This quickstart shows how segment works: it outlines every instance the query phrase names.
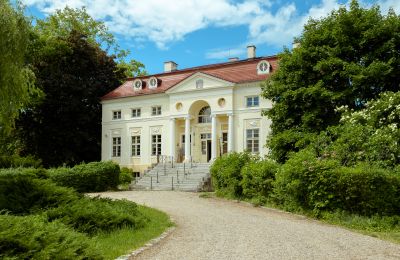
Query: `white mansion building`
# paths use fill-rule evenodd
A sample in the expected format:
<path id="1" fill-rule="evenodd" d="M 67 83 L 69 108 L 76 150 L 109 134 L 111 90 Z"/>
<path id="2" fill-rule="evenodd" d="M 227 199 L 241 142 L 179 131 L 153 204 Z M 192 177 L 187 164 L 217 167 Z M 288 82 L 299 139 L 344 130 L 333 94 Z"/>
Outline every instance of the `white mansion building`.
<path id="1" fill-rule="evenodd" d="M 176 63 L 170 61 L 164 63 L 164 73 L 127 79 L 126 83 L 102 97 L 102 160 L 112 160 L 137 172 L 142 172 L 156 162 L 159 155 L 168 156 L 169 160 L 177 162 L 207 162 L 231 151 L 241 152 L 246 150 L 264 156 L 267 152 L 265 141 L 270 128 L 270 121 L 262 115 L 262 111 L 271 107 L 271 101 L 263 99 L 260 95 L 261 91 L 260 85 L 277 67 L 277 57 L 255 57 L 255 46 L 247 46 L 248 58 L 244 60 L 232 59 L 228 62 L 178 70 Z"/>

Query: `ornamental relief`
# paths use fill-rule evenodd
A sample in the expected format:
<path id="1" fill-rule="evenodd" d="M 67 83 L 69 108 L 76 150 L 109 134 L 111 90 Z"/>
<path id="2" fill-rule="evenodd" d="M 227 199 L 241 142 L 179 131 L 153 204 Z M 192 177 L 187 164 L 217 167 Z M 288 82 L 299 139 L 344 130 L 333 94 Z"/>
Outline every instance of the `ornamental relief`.
<path id="1" fill-rule="evenodd" d="M 130 129 L 131 135 L 140 135 L 141 133 L 141 128 L 132 128 Z"/>
<path id="2" fill-rule="evenodd" d="M 246 120 L 246 128 L 255 128 L 260 127 L 260 120 L 258 119 L 252 119 L 250 120 Z"/>
<path id="3" fill-rule="evenodd" d="M 151 133 L 154 134 L 160 134 L 162 129 L 162 127 L 160 126 L 156 127 L 151 127 Z"/>

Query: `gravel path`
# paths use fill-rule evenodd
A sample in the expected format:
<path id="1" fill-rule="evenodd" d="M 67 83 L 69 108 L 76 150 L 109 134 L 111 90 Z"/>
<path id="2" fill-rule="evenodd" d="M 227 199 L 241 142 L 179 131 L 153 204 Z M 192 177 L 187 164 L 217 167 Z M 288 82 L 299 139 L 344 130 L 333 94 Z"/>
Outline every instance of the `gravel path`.
<path id="1" fill-rule="evenodd" d="M 158 259 L 162 260 L 171 259 L 177 260 L 196 259 L 239 259 L 243 260 L 250 259 L 400 259 L 400 245 L 394 244 L 352 232 L 302 217 L 273 210 L 257 208 L 237 202 L 214 199 L 199 198 L 199 194 L 194 193 L 145 191 L 128 191 L 126 192 L 102 193 L 102 196 L 114 198 L 124 198 L 165 211 L 176 221 L 177 228 L 170 236 L 152 248 L 139 255 L 136 259 Z"/>

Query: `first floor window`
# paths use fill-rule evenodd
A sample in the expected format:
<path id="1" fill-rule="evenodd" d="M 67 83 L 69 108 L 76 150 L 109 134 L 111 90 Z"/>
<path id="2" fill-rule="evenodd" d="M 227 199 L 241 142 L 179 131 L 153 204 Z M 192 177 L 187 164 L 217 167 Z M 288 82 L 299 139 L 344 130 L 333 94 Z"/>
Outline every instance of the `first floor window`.
<path id="1" fill-rule="evenodd" d="M 135 108 L 137 109 L 132 109 L 132 118 L 139 117 L 141 116 L 141 109 L 139 108 Z"/>
<path id="2" fill-rule="evenodd" d="M 112 157 L 120 157 L 121 155 L 121 137 L 113 137 L 112 140 L 113 144 L 112 142 Z"/>
<path id="3" fill-rule="evenodd" d="M 258 107 L 259 105 L 259 97 L 257 96 L 250 96 L 252 97 L 247 97 L 246 100 L 246 106 L 249 107 Z"/>
<path id="4" fill-rule="evenodd" d="M 140 156 L 140 136 L 132 136 L 132 156 Z"/>
<path id="5" fill-rule="evenodd" d="M 246 132 L 246 149 L 250 152 L 254 153 L 258 153 L 259 151 L 259 129 L 247 129 Z"/>
<path id="6" fill-rule="evenodd" d="M 121 110 L 116 110 L 118 111 L 113 111 L 113 118 L 112 116 L 113 120 L 115 120 L 121 119 Z"/>
<path id="7" fill-rule="evenodd" d="M 152 155 L 161 155 L 161 135 L 152 135 Z"/>
<path id="8" fill-rule="evenodd" d="M 161 106 L 156 106 L 152 107 L 152 116 L 162 115 L 161 114 Z"/>

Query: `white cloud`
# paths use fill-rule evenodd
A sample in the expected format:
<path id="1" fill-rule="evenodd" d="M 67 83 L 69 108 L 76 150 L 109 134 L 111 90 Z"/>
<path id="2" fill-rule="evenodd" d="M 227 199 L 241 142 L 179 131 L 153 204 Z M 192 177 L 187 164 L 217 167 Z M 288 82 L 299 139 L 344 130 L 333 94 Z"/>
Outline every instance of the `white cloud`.
<path id="1" fill-rule="evenodd" d="M 133 1 L 125 0 L 25 0 L 24 3 L 28 5 L 36 5 L 42 12 L 51 13 L 57 9 L 61 9 L 66 6 L 77 8 L 86 6 L 88 13 L 97 19 L 105 19 L 110 31 L 120 35 L 125 35 L 135 39 L 145 39 L 156 43 L 159 48 L 164 48 L 171 42 L 182 40 L 184 36 L 197 30 L 205 28 L 209 26 L 224 26 L 248 24 L 254 16 L 261 14 L 266 6 L 270 5 L 268 1 L 256 0 L 252 0 L 240 3 L 233 3 L 229 0 L 201 0 L 171 1 L 167 2 L 162 0 L 137 0 Z"/>
<path id="2" fill-rule="evenodd" d="M 337 0 L 323 0 L 318 4 L 311 6 L 308 11 L 300 13 L 295 4 L 290 2 L 283 5 L 273 12 L 271 6 L 281 3 L 281 1 L 271 0 L 249 0 L 236 3 L 231 0 L 179 0 L 174 1 L 152 0 L 95 0 L 25 0 L 24 3 L 29 6 L 34 5 L 44 13 L 51 13 L 66 6 L 77 8 L 86 6 L 87 10 L 94 18 L 105 20 L 109 29 L 119 37 L 125 37 L 141 44 L 147 41 L 154 42 L 160 49 L 167 48 L 169 44 L 183 39 L 189 33 L 212 26 L 221 27 L 243 25 L 248 26 L 248 38 L 243 45 L 243 50 L 236 48 L 229 50 L 218 49 L 209 51 L 206 55 L 209 59 L 224 58 L 230 56 L 241 55 L 245 50 L 244 46 L 248 43 L 273 45 L 274 46 L 290 45 L 294 37 L 300 35 L 304 25 L 310 17 L 315 18 L 321 18 L 340 6 Z M 400 13 L 400 0 L 377 0 L 384 14 L 391 5 L 396 12 Z M 368 2 L 371 0 L 363 0 Z"/>

